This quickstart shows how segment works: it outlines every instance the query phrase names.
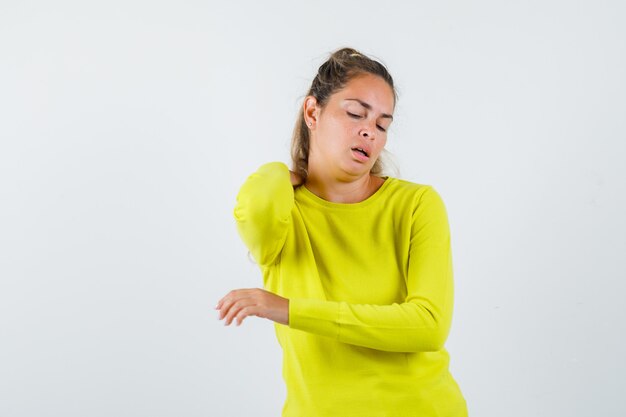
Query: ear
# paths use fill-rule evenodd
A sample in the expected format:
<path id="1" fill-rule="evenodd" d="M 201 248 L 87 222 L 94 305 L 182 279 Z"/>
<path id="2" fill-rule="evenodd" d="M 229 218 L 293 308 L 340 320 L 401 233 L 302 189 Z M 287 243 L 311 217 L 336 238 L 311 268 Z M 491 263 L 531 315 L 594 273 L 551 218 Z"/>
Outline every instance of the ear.
<path id="1" fill-rule="evenodd" d="M 314 128 L 318 121 L 319 111 L 319 107 L 316 98 L 310 95 L 305 98 L 303 105 L 303 110 L 305 122 L 309 128 Z"/>

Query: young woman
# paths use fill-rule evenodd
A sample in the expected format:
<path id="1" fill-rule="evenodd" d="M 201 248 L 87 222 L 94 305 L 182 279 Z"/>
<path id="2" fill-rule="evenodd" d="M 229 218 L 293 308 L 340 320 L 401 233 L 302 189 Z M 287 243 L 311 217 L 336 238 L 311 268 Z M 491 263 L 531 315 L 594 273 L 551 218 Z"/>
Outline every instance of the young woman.
<path id="1" fill-rule="evenodd" d="M 394 82 L 384 66 L 353 49 L 344 48 L 334 52 L 320 68 L 304 101 L 293 135 L 291 170 L 282 162 L 265 163 L 249 176 L 239 191 L 234 213 L 239 233 L 263 273 L 264 289 L 235 289 L 218 301 L 219 318 L 227 325 L 253 315 L 274 321 L 276 334 L 284 353 L 283 374 L 288 392 L 282 415 L 297 417 L 357 416 L 362 417 L 462 417 L 467 415 L 466 401 L 448 368 L 450 358 L 444 346 L 451 326 L 453 307 L 453 276 L 450 232 L 445 205 L 434 187 L 383 175 L 379 157 L 385 145 L 396 102 Z"/>

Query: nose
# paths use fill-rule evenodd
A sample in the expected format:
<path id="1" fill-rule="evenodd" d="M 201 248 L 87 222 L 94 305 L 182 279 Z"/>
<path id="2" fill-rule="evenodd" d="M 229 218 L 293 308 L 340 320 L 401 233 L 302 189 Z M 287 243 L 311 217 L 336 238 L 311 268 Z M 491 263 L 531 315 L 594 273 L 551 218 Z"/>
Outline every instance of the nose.
<path id="1" fill-rule="evenodd" d="M 375 125 L 373 128 L 370 124 L 366 124 L 361 128 L 360 135 L 363 137 L 367 139 L 371 139 L 371 140 L 375 139 Z"/>

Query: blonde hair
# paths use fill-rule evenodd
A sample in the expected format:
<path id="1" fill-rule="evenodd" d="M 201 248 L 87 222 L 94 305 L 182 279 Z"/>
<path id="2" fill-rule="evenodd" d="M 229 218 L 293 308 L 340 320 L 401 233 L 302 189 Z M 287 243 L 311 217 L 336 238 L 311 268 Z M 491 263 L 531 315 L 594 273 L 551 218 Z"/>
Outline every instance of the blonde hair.
<path id="1" fill-rule="evenodd" d="M 364 74 L 371 74 L 379 76 L 385 80 L 392 89 L 394 96 L 394 107 L 397 100 L 397 93 L 391 76 L 385 66 L 354 49 L 345 47 L 337 50 L 331 54 L 327 61 L 321 65 L 306 95 L 315 97 L 319 105 L 324 108 L 332 94 L 343 88 L 351 79 Z M 310 137 L 310 132 L 304 118 L 304 110 L 301 106 L 293 131 L 291 145 L 292 170 L 302 177 L 304 183 L 308 175 L 308 164 Z M 369 172 L 373 175 L 381 176 L 386 167 L 379 157 Z"/>

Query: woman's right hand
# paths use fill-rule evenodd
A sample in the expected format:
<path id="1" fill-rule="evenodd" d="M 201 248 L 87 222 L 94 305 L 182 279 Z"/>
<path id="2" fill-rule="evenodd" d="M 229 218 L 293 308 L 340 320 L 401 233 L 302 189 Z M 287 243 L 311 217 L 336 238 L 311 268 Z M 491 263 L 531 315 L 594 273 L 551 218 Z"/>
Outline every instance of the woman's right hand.
<path id="1" fill-rule="evenodd" d="M 301 185 L 302 185 L 303 181 L 302 177 L 300 175 L 295 172 L 290 170 L 290 172 L 291 184 L 295 187 Z"/>

